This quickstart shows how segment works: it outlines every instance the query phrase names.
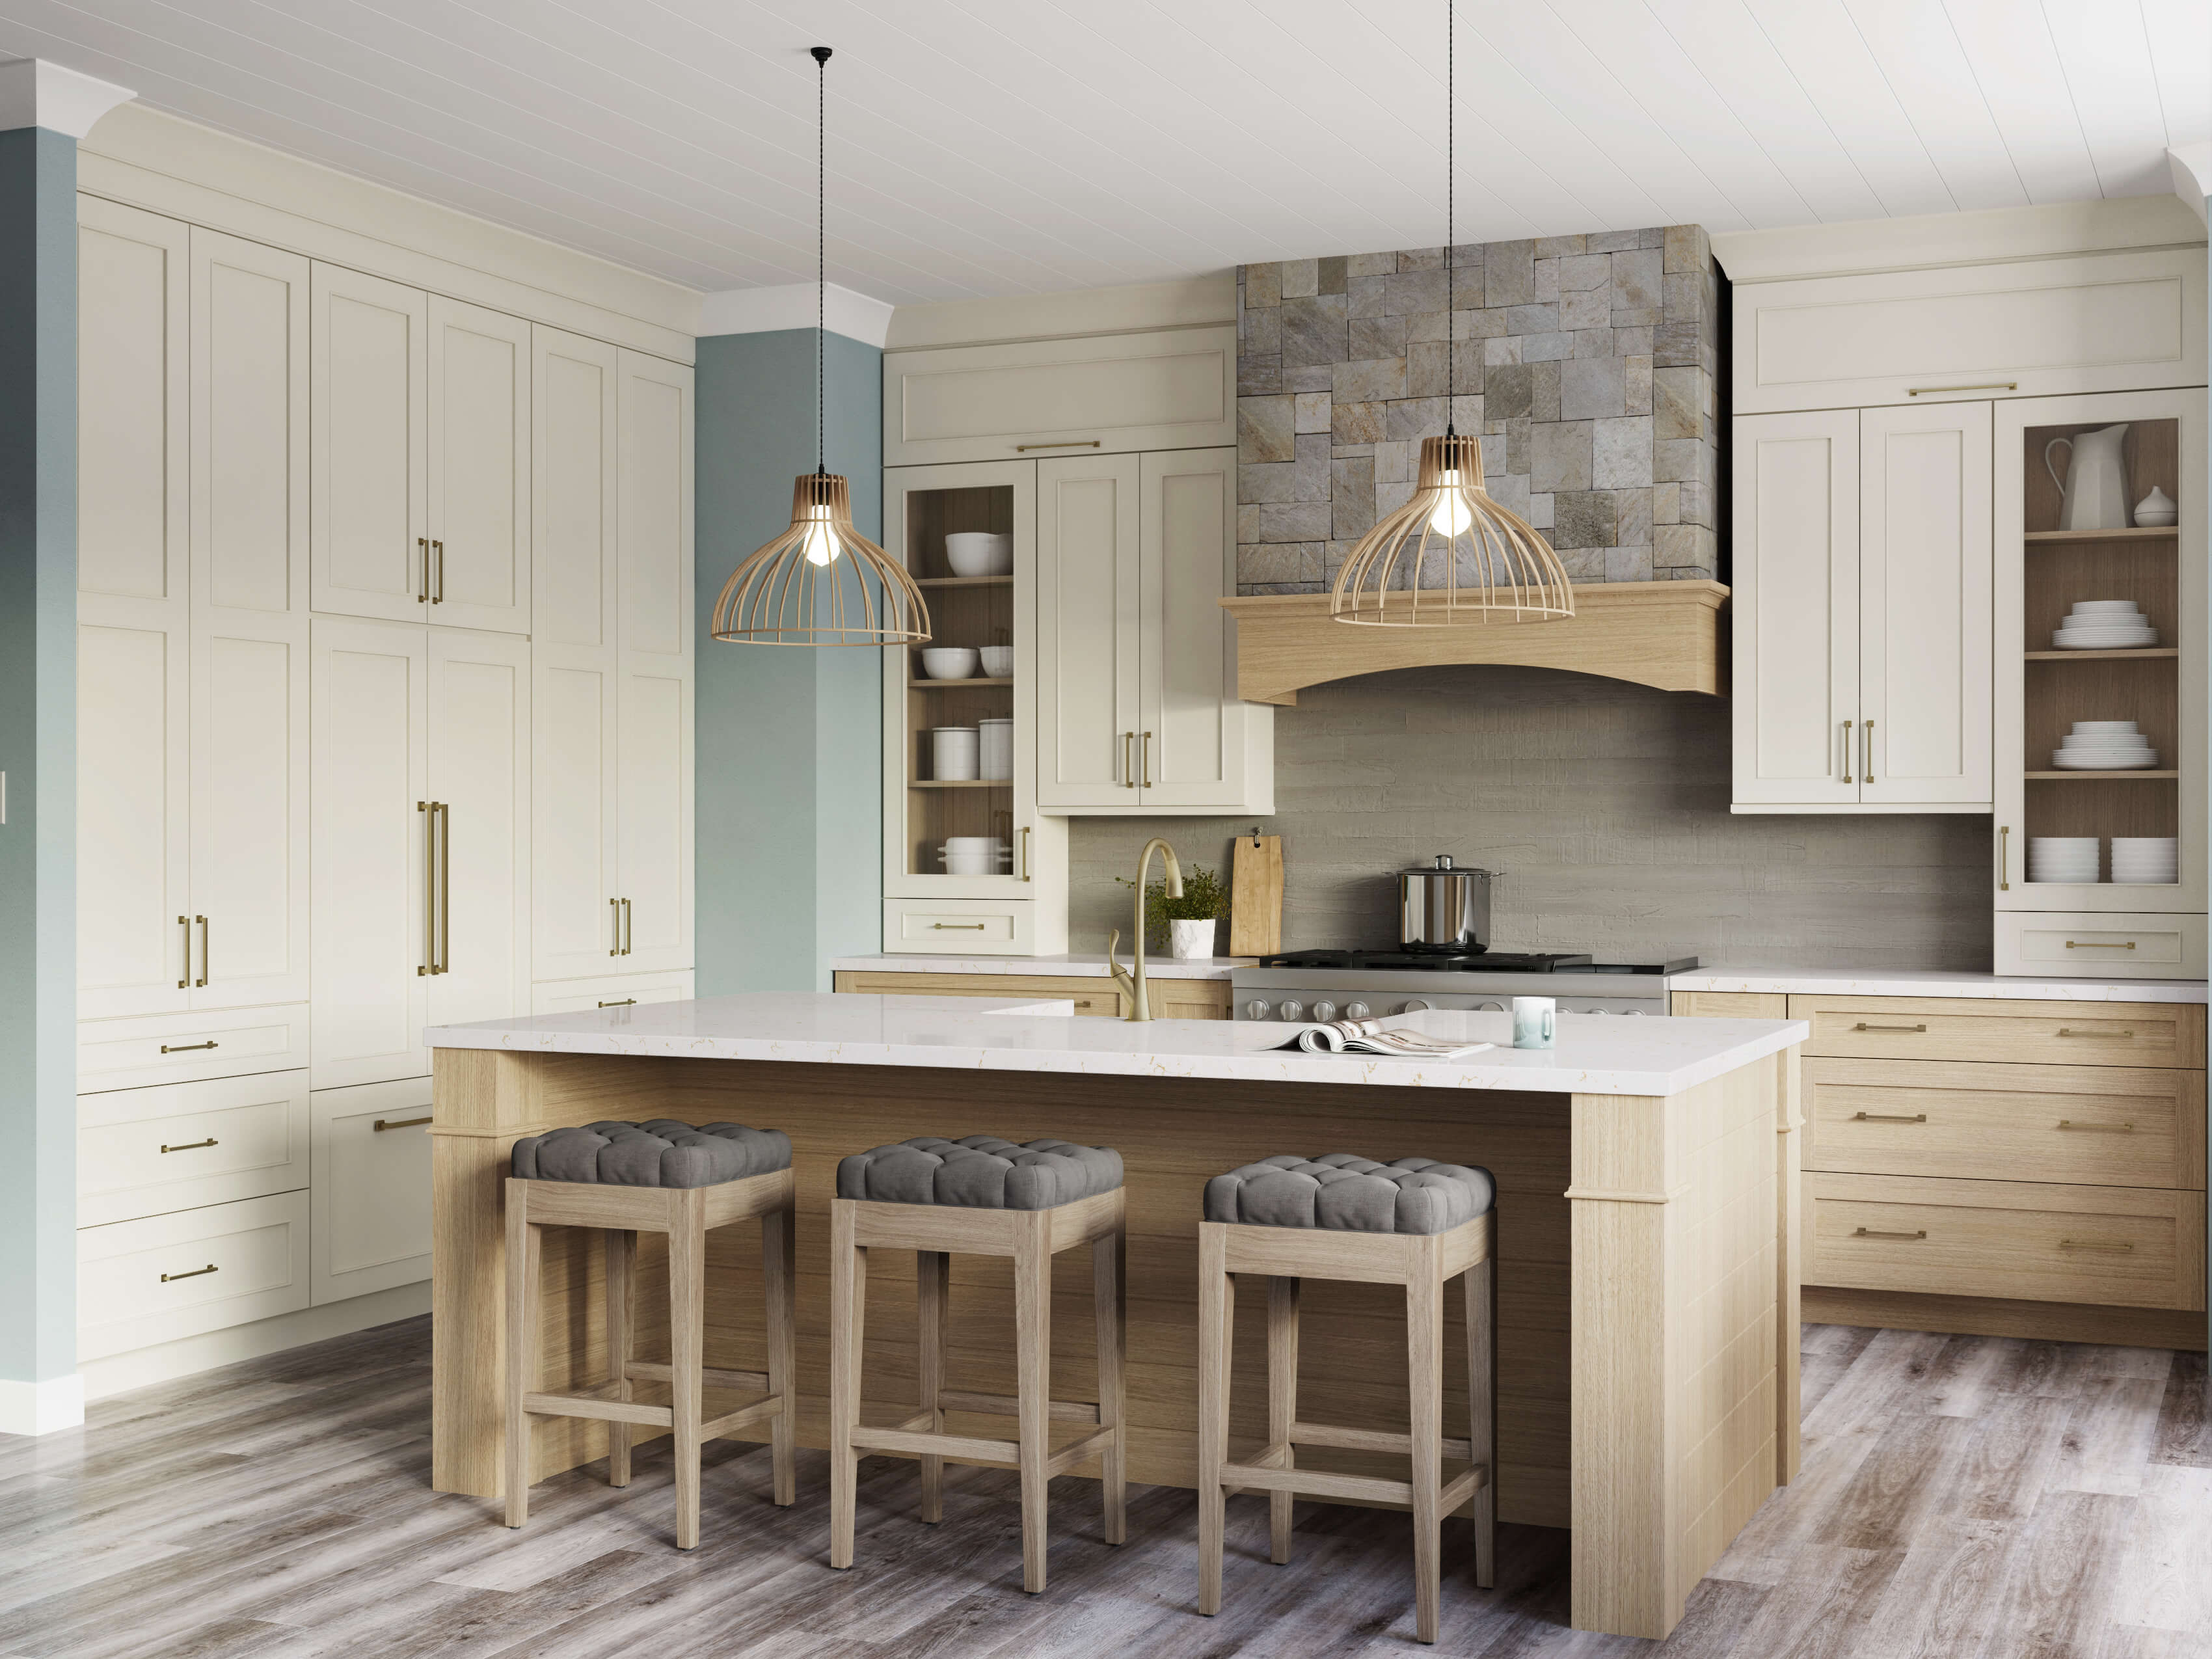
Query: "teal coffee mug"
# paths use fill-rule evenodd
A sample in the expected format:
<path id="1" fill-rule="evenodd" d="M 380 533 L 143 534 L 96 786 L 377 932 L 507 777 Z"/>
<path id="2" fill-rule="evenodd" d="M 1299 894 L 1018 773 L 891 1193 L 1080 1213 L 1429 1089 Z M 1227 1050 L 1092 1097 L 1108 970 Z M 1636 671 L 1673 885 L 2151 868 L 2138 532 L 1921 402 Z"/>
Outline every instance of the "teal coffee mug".
<path id="1" fill-rule="evenodd" d="M 1554 999 L 1540 997 L 1517 997 L 1512 1000 L 1512 1046 L 1516 1049 L 1548 1050 L 1555 1048 L 1556 1005 Z"/>

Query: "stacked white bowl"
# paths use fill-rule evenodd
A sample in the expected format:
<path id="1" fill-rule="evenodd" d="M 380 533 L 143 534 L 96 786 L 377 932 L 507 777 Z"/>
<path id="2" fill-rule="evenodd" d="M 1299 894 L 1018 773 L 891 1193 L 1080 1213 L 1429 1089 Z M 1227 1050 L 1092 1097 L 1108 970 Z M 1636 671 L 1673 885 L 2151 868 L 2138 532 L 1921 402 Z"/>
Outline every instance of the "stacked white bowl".
<path id="1" fill-rule="evenodd" d="M 2030 837 L 2028 842 L 2028 882 L 2093 885 L 2100 881 L 2100 838 L 2093 837 Z"/>
<path id="2" fill-rule="evenodd" d="M 2178 840 L 2173 837 L 2113 837 L 2112 843 L 2112 881 L 2117 884 L 2171 884 L 2178 882 Z"/>
<path id="3" fill-rule="evenodd" d="M 2155 767 L 2159 757 L 2131 720 L 2117 721 L 2076 721 L 2052 757 L 2053 767 L 2059 769 L 2095 771 L 2134 769 Z"/>
<path id="4" fill-rule="evenodd" d="M 2132 600 L 2086 600 L 2076 603 L 2053 636 L 2053 647 L 2058 649 L 2107 650 L 2148 647 L 2158 644 L 2158 634 Z"/>
<path id="5" fill-rule="evenodd" d="M 939 849 L 939 858 L 950 875 L 992 875 L 1002 873 L 1011 863 L 1011 849 L 1007 842 L 997 836 L 950 837 Z"/>
<path id="6" fill-rule="evenodd" d="M 957 576 L 973 577 L 1011 573 L 1012 567 L 1012 535 L 989 532 L 955 532 L 945 538 L 947 563 Z"/>

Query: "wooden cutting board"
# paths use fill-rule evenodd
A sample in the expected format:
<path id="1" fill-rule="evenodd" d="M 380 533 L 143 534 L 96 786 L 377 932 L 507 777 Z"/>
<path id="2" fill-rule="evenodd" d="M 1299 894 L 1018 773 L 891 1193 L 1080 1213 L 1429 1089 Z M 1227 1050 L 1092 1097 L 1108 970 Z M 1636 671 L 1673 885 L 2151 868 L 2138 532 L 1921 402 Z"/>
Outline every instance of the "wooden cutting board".
<path id="1" fill-rule="evenodd" d="M 1231 910 L 1229 954 L 1238 957 L 1273 955 L 1280 951 L 1284 871 L 1280 836 L 1247 835 L 1237 837 L 1232 850 Z"/>

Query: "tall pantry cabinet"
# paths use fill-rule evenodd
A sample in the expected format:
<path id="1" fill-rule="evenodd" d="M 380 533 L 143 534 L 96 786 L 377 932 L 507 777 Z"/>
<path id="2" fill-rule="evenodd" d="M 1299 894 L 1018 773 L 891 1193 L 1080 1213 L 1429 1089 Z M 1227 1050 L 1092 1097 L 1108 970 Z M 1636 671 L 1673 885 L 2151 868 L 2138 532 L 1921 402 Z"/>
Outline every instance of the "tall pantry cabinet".
<path id="1" fill-rule="evenodd" d="M 88 195 L 80 198 L 80 1358 L 118 1360 L 118 1379 L 217 1362 L 133 1352 L 421 1280 L 428 1274 L 428 1024 L 689 994 L 690 961 L 690 368 Z"/>

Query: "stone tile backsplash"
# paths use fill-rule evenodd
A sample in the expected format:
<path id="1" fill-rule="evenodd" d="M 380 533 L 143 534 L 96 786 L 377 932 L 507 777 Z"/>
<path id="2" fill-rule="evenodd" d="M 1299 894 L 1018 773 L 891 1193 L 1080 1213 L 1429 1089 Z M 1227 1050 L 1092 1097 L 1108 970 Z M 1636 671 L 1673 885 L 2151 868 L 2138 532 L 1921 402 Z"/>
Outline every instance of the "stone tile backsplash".
<path id="1" fill-rule="evenodd" d="M 1692 225 L 1457 247 L 1455 305 L 1450 301 L 1442 247 L 1247 265 L 1238 270 L 1239 592 L 1322 592 L 1352 542 L 1412 495 L 1420 439 L 1443 434 L 1447 420 L 1481 436 L 1486 485 L 1495 497 L 1547 535 L 1575 580 L 1620 582 L 1716 575 L 1717 276 L 1705 231 Z"/>

